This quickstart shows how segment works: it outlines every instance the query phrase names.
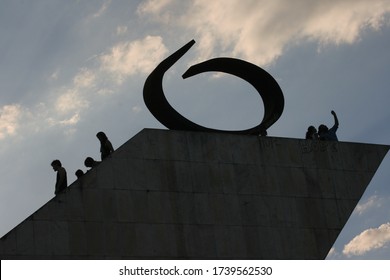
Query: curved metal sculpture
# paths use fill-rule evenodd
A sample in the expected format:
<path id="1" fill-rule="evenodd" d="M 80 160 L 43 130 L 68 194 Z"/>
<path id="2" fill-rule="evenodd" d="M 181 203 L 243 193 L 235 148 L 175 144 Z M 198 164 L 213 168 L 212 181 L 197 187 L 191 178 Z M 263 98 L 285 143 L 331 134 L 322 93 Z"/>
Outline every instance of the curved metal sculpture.
<path id="1" fill-rule="evenodd" d="M 259 93 L 264 103 L 264 116 L 262 122 L 258 125 L 249 129 L 232 131 L 213 129 L 201 126 L 188 120 L 179 113 L 170 105 L 165 96 L 162 86 L 163 77 L 166 71 L 172 66 L 196 43 L 192 40 L 160 63 L 149 75 L 144 84 L 143 95 L 146 106 L 155 117 L 158 120 L 169 129 L 176 130 L 207 131 L 235 133 L 238 134 L 246 134 L 265 135 L 267 129 L 279 119 L 283 111 L 284 105 L 284 99 L 283 94 L 278 84 L 272 76 L 264 70 L 257 66 L 248 62 L 242 60 L 230 58 L 216 58 L 191 66 L 182 76 L 184 79 L 206 71 L 218 71 L 234 75 L 243 79 L 252 85 Z"/>

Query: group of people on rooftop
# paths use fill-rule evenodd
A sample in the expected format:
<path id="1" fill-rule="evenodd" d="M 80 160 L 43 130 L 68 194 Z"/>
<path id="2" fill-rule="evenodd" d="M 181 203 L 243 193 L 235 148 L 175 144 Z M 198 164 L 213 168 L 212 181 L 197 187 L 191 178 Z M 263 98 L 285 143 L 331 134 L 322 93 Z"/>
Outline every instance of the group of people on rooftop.
<path id="1" fill-rule="evenodd" d="M 67 173 L 60 160 L 56 159 L 56 160 L 52 161 L 51 165 L 54 171 L 57 172 L 55 187 L 55 195 L 56 195 L 66 189 L 68 185 L 67 182 Z M 108 157 L 109 157 L 112 152 L 114 152 L 114 148 L 108 138 L 104 132 L 98 132 L 96 135 L 100 142 L 100 147 L 101 159 L 102 161 Z M 87 157 L 84 162 L 84 165 L 89 168 L 92 168 L 98 165 L 101 161 L 95 161 L 92 157 Z M 80 168 L 74 173 L 78 178 L 83 177 L 84 173 Z"/>
<path id="2" fill-rule="evenodd" d="M 326 125 L 322 124 L 318 127 L 318 131 L 314 126 L 309 126 L 306 133 L 306 139 L 317 140 L 339 141 L 336 134 L 339 124 L 339 122 L 336 114 L 332 109 L 331 113 L 334 118 L 334 125 L 329 129 Z M 67 188 L 67 174 L 65 169 L 62 165 L 58 159 L 52 162 L 51 165 L 53 169 L 57 174 L 55 188 L 55 195 L 56 195 Z M 98 132 L 96 135 L 100 142 L 100 147 L 101 159 L 102 161 L 115 151 L 111 143 L 104 132 Z M 84 165 L 89 168 L 93 168 L 100 164 L 100 161 L 95 161 L 92 157 L 87 157 L 84 162 Z M 78 169 L 75 174 L 79 178 L 83 176 L 84 172 L 80 169 Z M 266 136 L 265 132 L 262 136 Z"/>
<path id="3" fill-rule="evenodd" d="M 318 133 L 317 130 L 314 126 L 309 126 L 306 133 L 306 139 L 319 140 L 338 141 L 338 139 L 336 134 L 337 128 L 338 130 L 339 122 L 336 113 L 332 109 L 331 114 L 333 115 L 334 119 L 334 125 L 329 129 L 326 125 L 322 124 L 318 127 Z"/>

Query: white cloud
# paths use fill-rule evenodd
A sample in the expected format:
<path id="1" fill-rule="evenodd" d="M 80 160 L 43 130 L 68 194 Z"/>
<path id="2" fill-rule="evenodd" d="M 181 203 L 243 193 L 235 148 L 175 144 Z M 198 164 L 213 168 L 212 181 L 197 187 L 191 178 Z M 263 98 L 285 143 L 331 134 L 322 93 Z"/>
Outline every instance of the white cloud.
<path id="1" fill-rule="evenodd" d="M 84 68 L 82 68 L 78 74 L 74 77 L 73 82 L 75 87 L 78 88 L 86 88 L 93 87 L 96 77 L 95 78 L 95 73 L 88 69 Z"/>
<path id="2" fill-rule="evenodd" d="M 37 105 L 26 108 L 19 104 L 6 105 L 0 108 L 0 140 L 12 136 L 16 136 L 18 129 L 23 130 L 25 135 L 29 133 L 37 133 L 54 126 L 66 126 L 68 129 L 63 131 L 69 135 L 75 132 L 76 126 L 80 121 L 85 111 L 101 98 L 113 95 L 116 91 L 118 85 L 131 75 L 142 73 L 148 73 L 161 61 L 167 50 L 162 41 L 161 37 L 149 36 L 141 40 L 132 41 L 121 43 L 111 48 L 110 52 L 100 57 L 100 64 L 93 68 L 89 68 L 83 67 L 77 72 L 70 83 L 59 88 L 49 90 L 56 93 L 53 99 L 48 98 L 45 102 L 39 102 Z M 59 75 L 60 70 L 56 69 L 50 77 L 51 80 L 57 80 Z M 136 106 L 131 109 L 135 113 L 139 113 L 142 109 Z"/>
<path id="3" fill-rule="evenodd" d="M 80 115 L 77 113 L 75 114 L 69 118 L 58 122 L 59 124 L 68 126 L 70 125 L 74 125 L 78 123 L 80 119 Z"/>
<path id="4" fill-rule="evenodd" d="M 55 70 L 49 77 L 48 80 L 51 81 L 57 81 L 59 77 L 60 73 L 60 69 Z"/>
<path id="5" fill-rule="evenodd" d="M 348 244 L 344 246 L 343 254 L 348 256 L 357 255 L 362 255 L 372 250 L 385 247 L 390 243 L 390 223 L 386 223 L 376 228 L 371 228 L 364 231 L 352 239 Z"/>
<path id="6" fill-rule="evenodd" d="M 339 254 L 337 252 L 335 248 L 335 247 L 332 247 L 327 256 L 328 257 L 333 257 Z"/>
<path id="7" fill-rule="evenodd" d="M 14 105 L 6 105 L 1 108 L 0 109 L 0 139 L 4 139 L 5 137 L 14 135 L 16 132 L 20 124 L 19 123 L 22 114 L 22 110 L 21 106 L 17 104 L 12 104 Z"/>
<path id="8" fill-rule="evenodd" d="M 341 253 L 337 251 L 338 250 L 334 247 L 332 247 L 328 253 L 326 257 L 326 259 L 332 260 L 341 259 L 343 258 L 341 257 L 343 257 Z"/>
<path id="9" fill-rule="evenodd" d="M 98 89 L 96 93 L 99 95 L 104 96 L 109 96 L 113 94 L 114 94 L 114 90 L 109 88 L 102 88 Z"/>
<path id="10" fill-rule="evenodd" d="M 150 0 L 142 2 L 138 7 L 137 10 L 138 15 L 139 14 L 148 14 L 148 13 L 156 15 L 160 14 L 161 10 L 165 8 L 174 1 L 172 0 Z"/>
<path id="11" fill-rule="evenodd" d="M 121 35 L 126 34 L 126 33 L 128 29 L 128 27 L 126 26 L 118 26 L 116 32 L 117 35 Z"/>
<path id="12" fill-rule="evenodd" d="M 89 105 L 88 101 L 84 99 L 84 97 L 80 95 L 78 91 L 74 89 L 70 89 L 65 91 L 65 93 L 60 95 L 57 100 L 55 104 L 55 107 L 58 112 L 62 114 L 72 113 L 76 111 L 79 111 L 88 107 Z"/>
<path id="13" fill-rule="evenodd" d="M 138 113 L 142 111 L 142 108 L 141 107 L 137 105 L 138 106 L 133 106 L 132 109 L 133 112 L 137 114 Z"/>
<path id="14" fill-rule="evenodd" d="M 302 32 L 303 36 L 312 37 L 324 43 L 333 43 L 337 44 L 344 43 L 353 43 L 358 39 L 362 30 L 367 27 L 377 29 L 383 24 L 384 15 L 390 11 L 390 2 L 378 0 L 369 2 L 360 0 L 359 1 L 343 0 L 345 1 L 329 1 L 330 3 L 322 1 L 325 5 L 318 5 L 323 9 L 325 9 L 325 13 L 320 13 L 320 11 L 316 11 L 315 16 L 308 18 L 306 28 L 302 28 Z"/>
<path id="15" fill-rule="evenodd" d="M 0 139 L 9 136 L 15 135 L 17 129 L 22 126 L 25 131 L 40 132 L 45 129 L 57 126 L 66 126 L 65 134 L 70 135 L 76 131 L 76 127 L 87 110 L 93 107 L 94 102 L 100 102 L 102 98 L 113 95 L 116 91 L 118 86 L 129 76 L 141 73 L 148 73 L 161 61 L 167 50 L 162 41 L 161 37 L 148 36 L 140 40 L 124 42 L 118 44 L 112 47 L 109 52 L 100 56 L 95 56 L 98 60 L 98 65 L 91 67 L 82 67 L 75 75 L 69 84 L 58 88 L 50 89 L 50 91 L 55 93 L 54 99 L 47 98 L 46 102 L 41 102 L 37 105 L 28 109 L 18 105 L 8 105 L 0 109 Z M 60 70 L 55 70 L 50 78 L 57 81 Z M 141 108 L 135 107 L 131 109 L 136 113 L 140 112 Z"/>
<path id="16" fill-rule="evenodd" d="M 46 104 L 41 102 L 36 105 L 29 108 L 23 106 L 19 104 L 6 105 L 0 108 L 0 140 L 12 137 L 12 142 L 16 139 L 20 140 L 26 137 L 30 137 L 32 134 L 41 133 L 45 130 L 57 125 L 69 127 L 76 125 L 80 119 L 80 115 L 78 111 L 74 112 L 68 110 L 71 106 L 67 105 L 72 103 L 71 93 L 61 96 L 57 101 L 58 108 L 57 108 L 51 104 Z M 65 116 L 60 116 L 63 112 Z"/>
<path id="17" fill-rule="evenodd" d="M 381 207 L 382 203 L 382 198 L 376 195 L 372 195 L 374 196 L 369 197 L 366 202 L 362 203 L 360 203 L 356 206 L 355 210 L 358 215 L 361 215 L 365 213 L 369 210 L 375 207 Z"/>
<path id="18" fill-rule="evenodd" d="M 56 111 L 51 113 L 57 117 L 53 117 L 49 118 L 49 122 L 53 125 L 58 124 L 62 125 L 73 126 L 77 124 L 80 119 L 80 112 L 86 109 L 90 106 L 90 102 L 88 96 L 89 90 L 94 90 L 96 86 L 97 72 L 90 69 L 82 68 L 75 76 L 73 79 L 73 83 L 68 87 L 64 87 L 58 90 L 58 97 L 55 102 L 54 107 Z M 63 118 L 64 114 L 70 116 L 64 119 Z"/>
<path id="19" fill-rule="evenodd" d="M 112 75 L 112 77 L 119 85 L 129 76 L 139 73 L 149 73 L 162 59 L 167 52 L 167 49 L 164 45 L 160 36 L 148 36 L 141 40 L 124 42 L 120 43 L 113 47 L 111 49 L 109 53 L 101 56 L 101 70 L 107 72 Z"/>
<path id="20" fill-rule="evenodd" d="M 319 0 L 276 0 L 272 1 L 264 0 L 234 0 L 220 1 L 196 0 L 190 2 L 189 7 L 185 8 L 180 19 L 163 15 L 172 13 L 173 4 L 178 5 L 178 1 L 167 1 L 160 5 L 151 6 L 156 1 L 150 1 L 140 6 L 138 10 L 145 14 L 161 15 L 157 18 L 163 22 L 170 18 L 169 24 L 175 24 L 191 30 L 195 34 L 194 37 L 199 43 L 198 47 L 200 59 L 206 59 L 217 50 L 225 54 L 244 58 L 258 64 L 265 64 L 270 63 L 280 56 L 288 44 L 311 40 L 317 42 L 320 46 L 328 44 L 339 44 L 356 42 L 364 29 L 371 28 L 376 30 L 386 23 L 386 17 L 390 11 L 390 0 L 331 0 L 327 1 Z"/>
<path id="21" fill-rule="evenodd" d="M 105 12 L 111 3 L 111 0 L 107 0 L 109 1 L 105 1 L 102 5 L 97 12 L 92 15 L 92 18 L 97 18 L 102 16 Z"/>

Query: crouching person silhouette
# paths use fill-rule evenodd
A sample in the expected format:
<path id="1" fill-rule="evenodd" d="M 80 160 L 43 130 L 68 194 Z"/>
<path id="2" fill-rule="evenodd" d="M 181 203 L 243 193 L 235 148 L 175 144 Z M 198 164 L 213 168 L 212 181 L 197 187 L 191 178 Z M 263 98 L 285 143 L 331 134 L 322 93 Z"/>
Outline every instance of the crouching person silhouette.
<path id="1" fill-rule="evenodd" d="M 96 161 L 91 157 L 87 157 L 84 162 L 84 165 L 87 167 L 92 169 L 93 168 L 99 165 L 102 162 Z"/>

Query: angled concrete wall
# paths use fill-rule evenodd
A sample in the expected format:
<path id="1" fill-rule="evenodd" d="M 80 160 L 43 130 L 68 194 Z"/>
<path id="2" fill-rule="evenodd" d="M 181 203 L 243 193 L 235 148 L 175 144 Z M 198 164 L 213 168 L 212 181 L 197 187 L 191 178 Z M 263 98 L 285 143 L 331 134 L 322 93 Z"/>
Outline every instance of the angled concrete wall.
<path id="1" fill-rule="evenodd" d="M 145 129 L 119 148 L 112 156 L 69 187 L 67 191 L 55 197 L 2 238 L 0 242 L 1 259 L 53 259 L 270 259 L 324 259 L 363 193 L 388 150 L 390 146 L 351 143 L 315 141 L 281 138 Z"/>

